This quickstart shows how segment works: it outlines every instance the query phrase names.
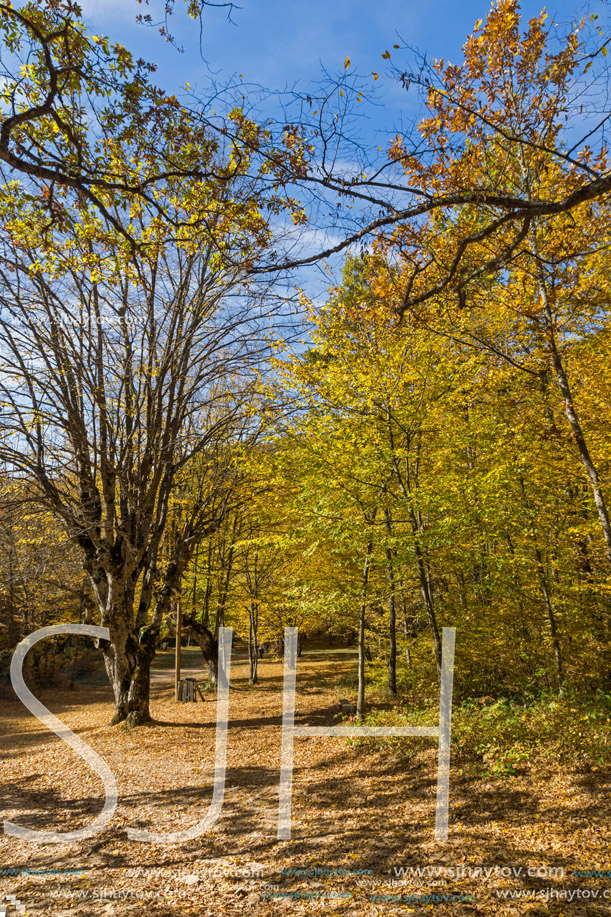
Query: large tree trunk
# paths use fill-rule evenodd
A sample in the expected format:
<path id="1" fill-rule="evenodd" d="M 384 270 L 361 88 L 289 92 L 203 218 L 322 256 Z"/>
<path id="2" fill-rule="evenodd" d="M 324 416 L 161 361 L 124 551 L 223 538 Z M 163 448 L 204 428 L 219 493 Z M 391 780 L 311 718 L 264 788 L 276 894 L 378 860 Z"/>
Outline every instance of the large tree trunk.
<path id="1" fill-rule="evenodd" d="M 150 670 L 155 651 L 158 630 L 152 626 L 141 629 L 139 638 L 122 622 L 109 626 L 111 638 L 109 642 L 103 643 L 104 659 L 106 669 L 113 691 L 115 703 L 115 713 L 111 721 L 112 725 L 122 722 L 135 726 L 150 722 Z"/>
<path id="2" fill-rule="evenodd" d="M 204 662 L 207 667 L 210 679 L 212 683 L 216 683 L 217 677 L 218 646 L 213 634 L 205 625 L 197 621 L 191 617 L 183 614 L 183 629 L 185 632 L 189 631 L 202 652 Z"/>
<path id="3" fill-rule="evenodd" d="M 115 705 L 115 713 L 111 721 L 112 725 L 125 721 L 129 712 L 128 702 L 132 676 L 136 667 L 136 654 L 137 644 L 133 634 L 128 629 L 124 620 L 109 624 L 110 636 L 110 641 L 101 643 L 104 654 L 104 662 L 113 692 Z"/>
<path id="4" fill-rule="evenodd" d="M 186 556 L 169 564 L 161 588 L 153 591 L 154 552 L 151 565 L 143 577 L 138 607 L 134 623 L 134 599 L 136 574 L 122 582 L 106 581 L 106 586 L 99 576 L 95 579 L 91 577 L 98 602 L 105 597 L 110 597 L 113 604 L 107 603 L 102 616 L 102 624 L 109 627 L 111 641 L 103 646 L 106 666 L 115 697 L 115 714 L 111 723 L 125 722 L 130 726 L 138 726 L 151 722 L 150 707 L 150 673 L 162 621 L 169 611 L 172 599 L 180 583 Z M 212 680 L 216 681 L 217 644 L 209 630 L 192 619 L 184 618 L 185 622 L 201 649 Z M 151 623 L 145 623 L 150 614 Z"/>
<path id="5" fill-rule="evenodd" d="M 126 721 L 129 726 L 138 726 L 152 721 L 150 713 L 150 672 L 152 660 L 154 659 L 158 634 L 158 629 L 151 625 L 141 630 L 139 637 L 136 655 L 136 665 L 133 672 L 129 689 L 127 705 L 128 713 Z"/>
<path id="6" fill-rule="evenodd" d="M 104 570 L 89 556 L 85 568 L 93 588 L 95 599 L 101 614 L 101 623 L 109 629 L 110 641 L 101 641 L 105 666 L 114 695 L 115 712 L 111 721 L 113 725 L 124 722 L 131 726 L 135 726 L 150 722 L 150 667 L 154 657 L 159 628 L 156 624 L 144 625 L 145 613 L 143 596 L 146 591 L 146 576 L 141 593 L 140 602 L 136 619 L 134 603 L 136 574 L 133 570 L 131 574 L 121 578 Z"/>

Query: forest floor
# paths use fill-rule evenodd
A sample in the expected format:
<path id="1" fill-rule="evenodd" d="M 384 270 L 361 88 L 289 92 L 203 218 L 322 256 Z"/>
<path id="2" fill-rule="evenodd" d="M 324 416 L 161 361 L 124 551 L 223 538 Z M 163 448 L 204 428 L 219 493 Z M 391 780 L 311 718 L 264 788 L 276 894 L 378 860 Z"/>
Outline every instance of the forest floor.
<path id="1" fill-rule="evenodd" d="M 456 763 L 451 772 L 449 837 L 446 843 L 435 842 L 436 738 L 402 738 L 416 750 L 410 759 L 396 743 L 358 744 L 344 738 L 295 738 L 292 840 L 276 840 L 282 709 L 282 661 L 262 660 L 260 685 L 249 688 L 246 659 L 237 655 L 232 663 L 225 802 L 217 824 L 199 838 L 171 846 L 127 840 L 127 827 L 169 832 L 193 826 L 206 812 L 211 801 L 215 746 L 216 702 L 175 704 L 170 672 L 161 665 L 152 687 L 153 725 L 134 730 L 108 724 L 112 711 L 110 688 L 96 684 L 40 693 L 40 699 L 104 758 L 116 775 L 120 801 L 109 827 L 96 837 L 70 844 L 38 844 L 0 836 L 0 910 L 8 903 L 7 917 L 16 913 L 14 895 L 25 905 L 25 915 L 153 915 L 157 917 L 325 913 L 344 915 L 412 914 L 417 915 L 601 915 L 611 913 L 611 821 L 609 814 L 610 768 L 527 767 L 511 777 L 477 777 Z M 0 724 L 1 796 L 4 819 L 38 830 L 69 831 L 83 826 L 100 813 L 104 797 L 101 782 L 75 753 L 47 730 L 15 700 L 3 700 Z M 337 679 L 355 669 L 353 654 L 332 651 L 302 655 L 298 668 L 296 724 L 333 725 L 339 712 Z M 579 874 L 589 870 L 608 870 L 606 877 Z"/>

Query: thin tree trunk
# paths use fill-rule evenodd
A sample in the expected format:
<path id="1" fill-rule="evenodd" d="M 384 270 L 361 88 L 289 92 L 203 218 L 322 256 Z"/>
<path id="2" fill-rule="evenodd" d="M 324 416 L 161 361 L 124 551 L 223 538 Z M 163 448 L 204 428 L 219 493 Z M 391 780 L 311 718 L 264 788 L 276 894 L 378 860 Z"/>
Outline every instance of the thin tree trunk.
<path id="1" fill-rule="evenodd" d="M 390 545 L 387 541 L 386 550 L 387 574 L 389 589 L 388 607 L 389 613 L 389 647 L 388 670 L 388 691 L 393 695 L 397 695 L 396 676 L 397 646 L 396 641 L 396 614 L 395 581 L 393 565 L 393 553 Z M 387 539 L 392 538 L 392 522 L 389 509 L 385 507 L 384 512 L 385 524 Z"/>
<path id="2" fill-rule="evenodd" d="M 176 622 L 175 645 L 175 702 L 181 701 L 180 692 L 181 668 L 181 652 L 182 630 L 182 607 L 179 600 L 176 604 Z"/>
<path id="3" fill-rule="evenodd" d="M 412 476 L 409 471 L 409 459 L 406 457 L 406 472 L 404 477 L 401 471 L 395 450 L 395 442 L 388 412 L 388 428 L 389 442 L 392 452 L 392 461 L 394 473 L 403 495 L 407 503 L 414 541 L 414 550 L 417 566 L 419 580 L 429 627 L 433 640 L 438 678 L 441 679 L 442 652 L 439 631 L 437 624 L 430 578 L 425 555 L 420 544 L 419 537 L 422 530 L 422 520 L 415 512 L 412 504 L 411 483 Z M 417 483 L 418 478 L 419 458 L 419 445 L 416 450 L 413 477 Z M 411 447 L 412 437 L 408 435 L 406 441 L 408 454 Z"/>
<path id="4" fill-rule="evenodd" d="M 226 604 L 230 586 L 235 546 L 233 540 L 228 551 L 228 555 L 223 577 L 219 585 L 217 601 L 217 608 L 215 626 L 215 639 L 218 639 L 220 627 L 224 626 L 225 612 Z M 231 537 L 234 538 L 235 526 Z"/>
<path id="5" fill-rule="evenodd" d="M 419 580 L 429 627 L 433 640 L 438 678 L 441 679 L 442 656 L 441 639 L 437 622 L 431 585 L 425 557 L 419 542 L 416 519 L 410 506 L 410 514 L 414 537 L 414 548 Z"/>
<path id="6" fill-rule="evenodd" d="M 550 592 L 547 580 L 543 567 L 543 562 L 540 549 L 537 547 L 535 550 L 537 561 L 540 587 L 543 598 L 550 627 L 555 663 L 557 681 L 559 691 L 562 692 L 564 677 L 561 649 L 555 616 L 553 609 Z"/>
<path id="7" fill-rule="evenodd" d="M 399 593 L 401 597 L 401 619 L 405 644 L 406 663 L 409 668 L 411 665 L 411 655 L 409 645 L 409 640 L 411 636 L 410 623 L 408 620 L 406 604 L 404 581 L 400 578 L 399 583 Z"/>
<path id="8" fill-rule="evenodd" d="M 364 714 L 365 702 L 365 664 L 366 654 L 365 631 L 365 623 L 367 602 L 366 600 L 371 556 L 373 548 L 373 534 L 367 544 L 366 553 L 363 570 L 360 608 L 359 613 L 358 644 L 358 685 L 356 718 L 359 723 L 362 719 Z"/>
<path id="9" fill-rule="evenodd" d="M 544 326 L 552 364 L 560 390 L 564 400 L 564 409 L 583 465 L 588 477 L 605 543 L 605 551 L 608 563 L 611 568 L 611 525 L 605 499 L 600 485 L 598 473 L 590 454 L 580 422 L 568 378 L 557 344 L 553 316 L 544 270 L 538 252 L 535 233 L 533 229 L 531 250 L 536 262 L 539 290 L 543 306 Z"/>
<path id="10" fill-rule="evenodd" d="M 258 680 L 258 621 L 257 606 L 255 601 L 251 601 L 249 611 L 249 680 L 250 684 L 256 684 Z"/>
<path id="11" fill-rule="evenodd" d="M 8 636 L 9 646 L 12 650 L 17 643 L 16 610 L 15 566 L 14 557 L 15 548 L 14 543 L 14 531 L 12 525 L 9 530 L 8 568 L 9 593 L 8 600 Z M 25 632 L 27 634 L 27 626 Z"/>

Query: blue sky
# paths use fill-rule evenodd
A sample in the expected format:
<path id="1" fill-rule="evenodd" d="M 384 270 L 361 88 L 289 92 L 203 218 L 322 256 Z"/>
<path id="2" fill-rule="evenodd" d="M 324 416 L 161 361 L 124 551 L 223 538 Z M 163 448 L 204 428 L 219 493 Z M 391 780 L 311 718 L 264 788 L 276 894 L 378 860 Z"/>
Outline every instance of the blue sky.
<path id="1" fill-rule="evenodd" d="M 80 0 L 85 19 L 95 34 L 105 33 L 158 66 L 154 81 L 168 91 L 180 94 L 187 80 L 203 99 L 212 80 L 220 86 L 242 73 L 247 84 L 257 84 L 273 90 L 297 88 L 307 93 L 322 77 L 324 67 L 332 77 L 344 73 L 344 59 L 349 55 L 353 71 L 367 77 L 368 92 L 377 92 L 377 104 L 368 106 L 358 130 L 368 146 L 387 148 L 388 141 L 411 115 L 406 93 L 390 75 L 388 63 L 381 58 L 386 49 L 392 52 L 392 64 L 408 67 L 407 54 L 393 49 L 393 44 L 409 44 L 431 57 L 460 62 L 462 45 L 478 18 L 485 18 L 490 7 L 489 0 L 307 0 L 237 0 L 241 7 L 233 12 L 231 23 L 224 9 L 209 9 L 204 16 L 201 53 L 199 24 L 187 19 L 182 0 L 176 0 L 176 13 L 171 19 L 171 27 L 184 53 L 164 41 L 157 30 L 134 23 L 138 12 L 159 16 L 164 0 L 149 0 L 149 7 L 134 0 Z M 602 10 L 604 0 L 554 0 L 546 6 L 549 15 L 564 25 L 575 23 L 585 12 Z M 520 5 L 525 20 L 541 12 L 543 0 L 526 0 Z M 371 72 L 379 72 L 381 79 L 374 83 Z M 311 244 L 318 250 L 321 240 L 316 237 Z M 328 280 L 318 277 L 323 286 Z"/>
<path id="2" fill-rule="evenodd" d="M 150 0 L 150 7 L 139 6 L 136 0 L 81 0 L 86 19 L 95 31 L 105 33 L 158 64 L 157 82 L 168 90 L 177 91 L 188 81 L 201 89 L 212 76 L 221 83 L 235 74 L 244 74 L 245 80 L 278 90 L 297 82 L 302 90 L 321 77 L 321 66 L 334 74 L 343 70 L 344 59 L 349 55 L 353 66 L 359 73 L 368 74 L 375 70 L 383 77 L 386 66 L 380 55 L 400 40 L 427 52 L 429 56 L 457 61 L 460 57 L 460 48 L 478 18 L 484 18 L 489 8 L 486 0 L 321 0 L 239 0 L 241 7 L 232 13 L 233 23 L 227 21 L 226 9 L 209 9 L 205 17 L 202 47 L 206 62 L 202 60 L 199 51 L 199 27 L 186 19 L 181 0 L 176 0 L 177 14 L 172 17 L 173 30 L 186 51 L 181 55 L 153 30 L 134 23 L 137 12 L 159 13 L 162 7 L 160 0 Z M 547 5 L 548 13 L 563 22 L 574 20 L 587 9 L 601 10 L 601 0 L 591 0 L 590 7 L 581 0 L 555 0 Z M 535 15 L 544 5 L 541 1 L 524 0 L 521 6 L 524 17 Z M 401 98 L 396 95 L 397 112 L 386 112 L 389 122 L 399 111 Z M 402 55 L 396 52 L 394 59 L 401 65 Z"/>

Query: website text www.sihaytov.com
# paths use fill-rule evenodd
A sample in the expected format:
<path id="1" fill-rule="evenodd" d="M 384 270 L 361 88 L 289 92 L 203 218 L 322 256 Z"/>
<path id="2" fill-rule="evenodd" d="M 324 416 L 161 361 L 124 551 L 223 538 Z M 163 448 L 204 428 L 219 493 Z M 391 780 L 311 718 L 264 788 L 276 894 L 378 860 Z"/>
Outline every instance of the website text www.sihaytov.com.
<path id="1" fill-rule="evenodd" d="M 317 902 L 322 905 L 348 901 L 364 894 L 373 905 L 433 906 L 446 904 L 475 903 L 479 894 L 477 885 L 501 881 L 552 880 L 555 887 L 495 887 L 493 893 L 497 900 L 509 902 L 542 902 L 607 904 L 611 899 L 611 888 L 568 887 L 562 882 L 611 879 L 611 869 L 593 868 L 569 868 L 546 864 L 512 865 L 490 864 L 394 865 L 391 873 L 380 874 L 368 867 L 325 864 L 296 864 L 277 871 L 271 863 L 252 863 L 241 866 L 229 862 L 218 864 L 204 861 L 185 867 L 131 867 L 121 873 L 128 883 L 120 886 L 104 883 L 87 887 L 57 887 L 47 890 L 52 901 L 76 904 L 99 901 L 122 901 L 142 904 L 147 902 L 168 903 L 190 899 L 199 882 L 212 879 L 231 880 L 233 889 L 256 894 L 262 900 L 270 902 Z M 39 869 L 18 866 L 1 868 L 0 876 L 39 875 L 68 878 L 78 873 L 79 882 L 96 879 L 97 870 Z M 451 886 L 456 882 L 476 882 L 476 887 L 456 889 Z M 129 884 L 135 880 L 147 879 L 146 884 Z M 296 883 L 302 887 L 286 887 Z M 429 883 L 429 888 L 417 887 Z"/>
<path id="2" fill-rule="evenodd" d="M 189 900 L 192 896 L 192 889 L 157 889 L 153 888 L 101 886 L 93 889 L 50 889 L 51 900 L 76 903 L 86 901 L 134 901 L 138 902 L 166 900 Z M 496 898 L 503 900 L 526 901 L 560 901 L 565 902 L 606 901 L 611 900 L 611 890 L 587 889 L 546 888 L 542 889 L 496 889 Z M 369 895 L 371 903 L 386 904 L 414 904 L 431 905 L 449 903 L 475 903 L 476 897 L 475 893 L 413 892 L 376 892 Z M 322 901 L 338 901 L 351 899 L 354 893 L 349 890 L 323 889 L 305 889 L 285 890 L 274 888 L 263 888 L 258 893 L 263 900 Z"/>
<path id="3" fill-rule="evenodd" d="M 581 902 L 611 901 L 611 889 L 596 889 L 586 888 L 582 889 L 560 888 L 525 889 L 505 889 L 496 889 L 497 898 L 509 901 L 544 901 L 548 903 L 554 901 L 566 903 Z"/>

